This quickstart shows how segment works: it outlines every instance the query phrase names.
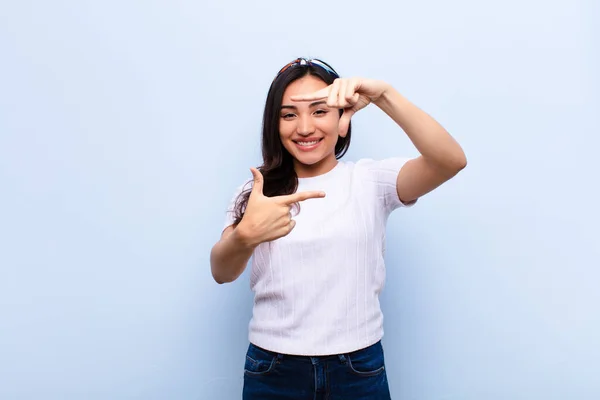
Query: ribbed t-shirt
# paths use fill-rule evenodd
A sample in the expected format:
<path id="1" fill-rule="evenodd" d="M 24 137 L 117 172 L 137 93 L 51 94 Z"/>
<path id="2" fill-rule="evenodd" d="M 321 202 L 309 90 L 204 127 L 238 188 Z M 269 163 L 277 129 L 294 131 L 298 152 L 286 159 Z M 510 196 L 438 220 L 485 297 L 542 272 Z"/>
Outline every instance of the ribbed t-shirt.
<path id="1" fill-rule="evenodd" d="M 396 187 L 397 174 L 408 159 L 400 158 L 388 158 L 382 160 L 362 159 L 356 162 L 340 161 L 328 173 L 308 178 L 299 178 L 298 191 L 321 190 L 326 192 L 326 198 L 312 199 L 301 202 L 299 213 L 293 217 L 297 224 L 289 234 L 274 241 L 262 243 L 255 249 L 251 259 L 250 285 L 254 295 L 253 314 L 249 324 L 249 341 L 262 348 L 285 354 L 314 356 L 347 353 L 370 346 L 383 338 L 383 318 L 378 297 L 384 286 L 386 272 L 384 260 L 387 219 L 392 211 L 404 205 L 398 197 Z M 235 193 L 226 216 L 225 226 L 232 225 L 234 201 L 243 188 L 251 188 L 252 180 L 246 185 L 241 185 Z"/>

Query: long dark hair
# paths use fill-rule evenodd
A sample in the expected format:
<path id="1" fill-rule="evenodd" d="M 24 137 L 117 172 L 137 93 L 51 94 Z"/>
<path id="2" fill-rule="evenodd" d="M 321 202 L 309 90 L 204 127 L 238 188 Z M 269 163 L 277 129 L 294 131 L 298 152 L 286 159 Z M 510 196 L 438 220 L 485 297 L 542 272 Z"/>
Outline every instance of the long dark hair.
<path id="1" fill-rule="evenodd" d="M 270 87 L 267 97 L 263 116 L 262 137 L 262 149 L 263 165 L 257 168 L 264 177 L 263 194 L 268 197 L 291 194 L 297 190 L 298 184 L 298 178 L 294 168 L 293 158 L 283 145 L 281 141 L 279 129 L 280 117 L 280 110 L 284 93 L 289 84 L 307 75 L 311 75 L 320 79 L 329 85 L 338 77 L 318 65 L 308 63 L 301 65 L 295 65 L 287 69 L 275 78 Z M 236 201 L 234 211 L 234 226 L 237 226 L 243 217 L 251 191 L 251 187 L 242 191 Z M 335 149 L 335 156 L 338 160 L 346 153 L 350 145 L 351 133 L 350 125 L 346 137 L 338 137 Z M 340 117 L 344 111 L 340 110 Z"/>

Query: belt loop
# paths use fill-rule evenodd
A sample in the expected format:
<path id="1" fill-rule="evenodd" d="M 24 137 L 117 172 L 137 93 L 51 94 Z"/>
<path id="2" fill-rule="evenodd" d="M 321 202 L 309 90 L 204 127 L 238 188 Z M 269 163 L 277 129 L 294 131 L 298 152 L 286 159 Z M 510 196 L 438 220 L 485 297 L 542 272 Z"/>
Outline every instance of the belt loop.
<path id="1" fill-rule="evenodd" d="M 343 354 L 339 354 L 338 357 L 339 359 L 342 364 L 346 364 L 346 356 Z"/>
<path id="2" fill-rule="evenodd" d="M 278 353 L 277 354 L 277 363 L 280 363 L 283 359 L 284 356 L 282 355 L 284 354 Z"/>

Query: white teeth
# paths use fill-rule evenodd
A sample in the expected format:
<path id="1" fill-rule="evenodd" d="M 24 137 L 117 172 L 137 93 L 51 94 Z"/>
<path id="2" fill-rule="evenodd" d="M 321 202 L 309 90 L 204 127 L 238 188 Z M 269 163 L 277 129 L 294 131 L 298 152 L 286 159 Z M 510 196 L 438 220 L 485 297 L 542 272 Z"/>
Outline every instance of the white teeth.
<path id="1" fill-rule="evenodd" d="M 310 146 L 315 144 L 319 142 L 318 139 L 317 141 L 305 142 L 296 142 L 301 146 Z"/>

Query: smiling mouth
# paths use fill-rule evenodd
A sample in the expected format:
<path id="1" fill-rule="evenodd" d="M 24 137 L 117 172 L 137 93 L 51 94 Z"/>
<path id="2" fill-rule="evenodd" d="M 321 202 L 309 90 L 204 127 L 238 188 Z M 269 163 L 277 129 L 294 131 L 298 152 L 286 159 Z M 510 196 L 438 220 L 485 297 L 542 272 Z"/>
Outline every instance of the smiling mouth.
<path id="1" fill-rule="evenodd" d="M 324 139 L 322 138 L 319 139 L 310 141 L 295 141 L 293 142 L 302 147 L 309 147 L 313 146 L 317 144 Z"/>

